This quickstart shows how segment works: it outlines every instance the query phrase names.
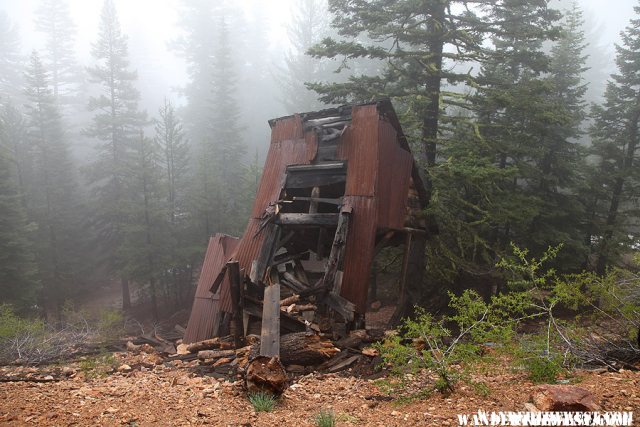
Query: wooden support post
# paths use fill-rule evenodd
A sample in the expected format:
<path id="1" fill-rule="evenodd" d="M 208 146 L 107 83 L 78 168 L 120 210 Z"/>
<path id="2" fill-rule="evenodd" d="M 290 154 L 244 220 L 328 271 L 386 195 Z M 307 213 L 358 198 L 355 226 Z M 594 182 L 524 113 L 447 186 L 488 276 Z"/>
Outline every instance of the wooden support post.
<path id="1" fill-rule="evenodd" d="M 350 216 L 351 216 L 351 208 L 343 208 L 339 215 L 338 222 L 329 258 L 326 265 L 322 283 L 322 285 L 330 289 L 339 296 L 340 293 L 341 281 L 336 281 L 336 274 L 342 262 L 346 245 L 348 233 Z"/>
<path id="2" fill-rule="evenodd" d="M 241 289 L 240 270 L 238 261 L 229 261 L 226 265 L 228 270 L 230 285 L 230 294 L 232 302 L 234 329 L 234 342 L 237 349 L 244 345 L 244 332 L 242 315 L 243 311 L 243 302 L 241 296 Z"/>
<path id="3" fill-rule="evenodd" d="M 277 269 L 272 269 L 270 273 L 270 283 L 265 288 L 263 303 L 263 307 L 261 336 L 260 355 L 267 357 L 279 357 L 280 349 L 280 287 Z"/>
<path id="4" fill-rule="evenodd" d="M 308 213 L 314 214 L 318 212 L 318 202 L 317 200 L 320 196 L 320 187 L 316 186 L 312 189 L 311 193 L 310 204 Z"/>

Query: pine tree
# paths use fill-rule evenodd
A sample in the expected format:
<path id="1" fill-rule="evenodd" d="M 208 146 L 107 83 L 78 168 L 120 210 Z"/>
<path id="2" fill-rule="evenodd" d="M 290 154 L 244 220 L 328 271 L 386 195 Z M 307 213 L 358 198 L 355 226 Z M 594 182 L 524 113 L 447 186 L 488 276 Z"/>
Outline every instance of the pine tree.
<path id="1" fill-rule="evenodd" d="M 501 199 L 494 200 L 495 211 L 490 214 L 492 225 L 491 245 L 500 250 L 506 249 L 512 239 L 519 242 L 531 232 L 530 225 L 540 212 L 542 203 L 540 195 L 530 190 L 537 184 L 533 181 L 537 166 L 536 161 L 544 150 L 541 144 L 549 127 L 556 123 L 559 107 L 550 101 L 550 97 L 554 92 L 553 85 L 543 78 L 543 73 L 549 72 L 550 58 L 542 49 L 543 43 L 551 37 L 555 29 L 552 25 L 559 16 L 545 8 L 544 2 L 531 2 L 513 0 L 504 3 L 504 8 L 495 10 L 495 19 L 504 23 L 502 32 L 492 38 L 494 49 L 485 61 L 477 80 L 479 88 L 474 100 L 479 132 L 488 144 L 486 154 L 493 158 L 493 163 L 499 170 L 511 172 L 508 178 L 496 184 L 502 195 Z M 524 23 L 519 20 L 522 16 L 531 17 Z"/>
<path id="2" fill-rule="evenodd" d="M 282 89 L 281 100 L 288 113 L 317 110 L 322 107 L 322 103 L 317 99 L 317 94 L 305 87 L 306 82 L 317 83 L 329 80 L 330 72 L 326 59 L 325 61 L 314 59 L 307 55 L 307 50 L 329 35 L 330 25 L 328 13 L 328 5 L 326 0 L 303 0 L 296 3 L 291 22 L 287 28 L 289 39 L 293 46 L 286 54 L 284 59 L 285 67 L 279 71 L 280 77 L 278 82 Z"/>
<path id="3" fill-rule="evenodd" d="M 23 209 L 28 210 L 27 194 L 31 191 L 28 189 L 32 186 L 33 168 L 33 159 L 30 152 L 27 135 L 27 125 L 23 114 L 11 102 L 7 102 L 5 105 L 0 107 L 0 122 L 2 122 L 2 132 L 0 132 L 0 141 L 11 153 L 10 157 L 14 172 L 17 188 L 21 196 L 22 205 Z"/>
<path id="4" fill-rule="evenodd" d="M 170 232 L 168 228 L 169 221 L 161 178 L 163 174 L 160 162 L 159 145 L 153 140 L 145 137 L 141 130 L 135 145 L 132 167 L 133 173 L 128 183 L 130 193 L 135 196 L 127 202 L 129 221 L 123 227 L 125 237 L 120 250 L 124 263 L 123 269 L 128 277 L 143 285 L 147 283 L 152 306 L 152 313 L 154 320 L 158 319 L 159 278 L 166 264 Z"/>
<path id="5" fill-rule="evenodd" d="M 634 231 L 637 226 L 638 211 L 635 207 L 639 196 L 638 187 L 640 175 L 636 164 L 637 160 L 640 117 L 640 32 L 640 18 L 635 17 L 621 34 L 622 43 L 616 46 L 616 63 L 619 71 L 611 77 L 606 88 L 604 105 L 593 108 L 594 124 L 591 130 L 594 152 L 600 159 L 599 167 L 595 168 L 593 179 L 598 196 L 597 203 L 598 207 L 594 213 L 593 237 L 597 244 L 595 251 L 597 256 L 596 271 L 600 274 L 604 274 L 608 266 L 612 264 L 620 251 L 627 250 L 638 241 Z M 635 14 L 640 14 L 640 5 L 634 7 Z"/>
<path id="6" fill-rule="evenodd" d="M 188 213 L 188 203 L 187 196 L 189 183 L 192 177 L 189 173 L 190 164 L 188 142 L 185 137 L 182 124 L 170 102 L 166 100 L 164 104 L 159 110 L 159 115 L 155 122 L 155 141 L 161 153 L 164 176 L 163 180 L 166 184 L 166 198 L 168 221 L 171 240 L 168 250 L 169 273 L 162 276 L 165 286 L 170 287 L 176 304 L 182 304 L 184 299 L 182 278 L 192 260 L 192 247 L 191 224 L 187 217 Z"/>
<path id="7" fill-rule="evenodd" d="M 586 259 L 587 248 L 583 238 L 586 220 L 586 212 L 577 195 L 582 184 L 582 173 L 585 169 L 585 151 L 581 147 L 579 141 L 583 134 L 582 129 L 586 114 L 585 96 L 587 89 L 587 84 L 584 79 L 586 57 L 584 53 L 585 49 L 584 21 L 581 10 L 574 3 L 572 8 L 565 12 L 561 36 L 551 52 L 548 81 L 551 85 L 550 93 L 546 102 L 549 106 L 547 115 L 554 114 L 550 122 L 541 133 L 534 161 L 537 167 L 533 168 L 530 180 L 532 193 L 537 195 L 541 201 L 540 213 L 530 224 L 529 247 L 533 250 L 542 252 L 551 244 L 564 243 L 564 248 L 557 260 L 567 270 L 580 268 Z"/>
<path id="8" fill-rule="evenodd" d="M 355 58 L 379 59 L 386 62 L 385 70 L 377 75 L 351 76 L 347 82 L 330 84 L 311 84 L 312 88 L 321 94 L 321 100 L 330 103 L 342 103 L 356 101 L 366 101 L 384 96 L 391 96 L 403 107 L 405 132 L 419 139 L 419 148 L 427 168 L 426 184 L 428 195 L 433 193 L 431 171 L 436 165 L 438 157 L 438 139 L 446 134 L 447 116 L 442 106 L 467 107 L 460 90 L 446 90 L 445 82 L 451 85 L 459 85 L 473 80 L 467 62 L 485 59 L 483 43 L 488 34 L 499 34 L 521 25 L 537 23 L 549 13 L 544 0 L 529 2 L 531 6 L 525 15 L 506 17 L 504 13 L 514 6 L 514 1 L 499 2 L 479 0 L 472 5 L 463 0 L 430 0 L 422 2 L 377 0 L 366 2 L 351 0 L 329 0 L 330 11 L 335 15 L 332 25 L 338 30 L 341 40 L 327 39 L 309 51 L 316 57 L 342 58 L 343 62 Z"/>
<path id="9" fill-rule="evenodd" d="M 0 141 L 0 300 L 14 305 L 18 310 L 23 311 L 33 307 L 37 300 L 40 285 L 37 275 L 37 267 L 35 263 L 33 248 L 29 239 L 30 230 L 27 224 L 27 218 L 21 202 L 21 197 L 15 185 L 15 179 L 12 175 L 10 147 L 6 145 L 7 141 L 5 131 L 4 120 L 0 120 L 0 134 L 4 136 Z"/>
<path id="10" fill-rule="evenodd" d="M 21 97 L 20 89 L 22 86 L 22 78 L 21 71 L 24 65 L 24 59 L 20 53 L 20 41 L 17 28 L 11 21 L 5 12 L 0 10 L 0 103 L 4 104 L 10 98 Z"/>
<path id="11" fill-rule="evenodd" d="M 137 76 L 136 72 L 129 69 L 127 37 L 122 34 L 113 0 L 105 0 L 101 15 L 99 36 L 92 48 L 92 54 L 96 62 L 95 66 L 88 69 L 92 82 L 98 84 L 102 95 L 90 98 L 89 109 L 95 112 L 92 125 L 86 130 L 87 134 L 101 140 L 97 158 L 91 168 L 89 177 L 96 193 L 95 211 L 94 215 L 100 243 L 106 255 L 105 261 L 110 272 L 120 276 L 123 290 L 123 308 L 130 308 L 130 299 L 128 278 L 123 269 L 124 261 L 118 253 L 123 242 L 124 234 L 123 228 L 127 221 L 126 205 L 130 197 L 127 191 L 127 183 L 130 178 L 133 150 L 132 143 L 138 136 L 140 126 L 145 123 L 146 115 L 138 110 L 139 93 L 134 86 Z"/>
<path id="12" fill-rule="evenodd" d="M 44 34 L 46 41 L 45 65 L 51 74 L 51 84 L 53 88 L 53 94 L 57 102 L 61 104 L 69 104 L 77 95 L 77 88 L 80 78 L 79 71 L 75 56 L 75 44 L 76 27 L 70 16 L 68 5 L 64 0 L 41 0 L 40 7 L 36 10 L 35 21 L 35 28 Z"/>
<path id="13" fill-rule="evenodd" d="M 28 195 L 30 212 L 38 225 L 38 261 L 41 280 L 44 286 L 44 295 L 45 307 L 57 313 L 75 285 L 75 266 L 77 258 L 76 250 L 79 245 L 78 214 L 79 210 L 76 181 L 58 107 L 49 85 L 48 75 L 36 52 L 33 52 L 25 77 L 27 84 L 25 92 L 29 102 L 26 106 L 28 120 L 28 133 L 34 164 L 33 184 Z"/>

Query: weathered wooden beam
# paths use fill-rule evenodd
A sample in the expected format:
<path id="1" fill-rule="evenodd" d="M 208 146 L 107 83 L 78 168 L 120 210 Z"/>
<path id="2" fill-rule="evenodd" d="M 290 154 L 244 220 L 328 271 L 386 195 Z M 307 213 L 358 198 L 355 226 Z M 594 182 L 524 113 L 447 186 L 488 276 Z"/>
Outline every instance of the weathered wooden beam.
<path id="1" fill-rule="evenodd" d="M 311 192 L 311 196 L 312 197 L 308 198 L 310 202 L 309 209 L 308 213 L 313 214 L 318 213 L 318 199 L 320 195 L 320 187 L 318 186 L 314 186 Z M 296 200 L 295 196 L 293 200 Z"/>
<path id="2" fill-rule="evenodd" d="M 335 292 L 330 292 L 323 298 L 323 302 L 336 312 L 340 314 L 348 323 L 354 320 L 355 305 Z"/>
<path id="3" fill-rule="evenodd" d="M 245 294 L 244 303 L 245 301 L 244 311 L 246 314 L 257 319 L 262 319 L 263 311 L 263 306 L 262 301 L 259 301 Z M 280 320 L 282 329 L 291 332 L 300 332 L 306 330 L 305 324 L 294 317 L 286 313 L 282 313 Z"/>
<path id="4" fill-rule="evenodd" d="M 292 274 L 288 272 L 284 272 L 282 277 L 291 283 L 293 283 L 296 287 L 301 289 L 301 291 L 309 288 L 311 286 L 307 283 L 304 283 L 299 280 Z"/>
<path id="5" fill-rule="evenodd" d="M 351 208 L 343 208 L 339 215 L 339 218 L 328 261 L 325 268 L 325 272 L 322 281 L 322 285 L 333 290 L 333 292 L 339 295 L 341 282 L 335 280 L 336 278 L 336 274 L 342 262 L 346 245 L 349 227 L 349 222 L 351 215 Z"/>
<path id="6" fill-rule="evenodd" d="M 276 257 L 274 257 L 273 261 L 272 259 L 271 266 L 275 266 L 292 261 L 296 261 L 306 256 L 309 252 L 309 250 L 308 250 L 301 253 Z"/>
<path id="7" fill-rule="evenodd" d="M 242 308 L 243 305 L 241 297 L 241 286 L 239 262 L 237 261 L 230 261 L 226 264 L 229 275 L 230 289 L 230 293 L 232 304 L 234 328 L 234 342 L 237 349 L 244 345 L 244 332 L 242 316 L 243 311 Z"/>
<path id="8" fill-rule="evenodd" d="M 298 226 L 336 226 L 339 221 L 339 214 L 327 213 L 317 213 L 313 214 L 305 213 L 280 213 L 274 222 L 279 225 Z"/>
<path id="9" fill-rule="evenodd" d="M 269 224 L 265 230 L 265 234 L 260 253 L 254 265 L 252 265 L 252 280 L 254 283 L 263 282 L 267 268 L 271 263 L 276 249 L 276 245 L 280 234 L 280 226 L 273 224 Z"/>
<path id="10" fill-rule="evenodd" d="M 299 197 L 297 196 L 292 198 L 294 202 L 295 201 L 309 201 L 317 206 L 318 203 L 323 203 L 335 205 L 341 205 L 344 199 L 340 198 L 329 198 L 313 197 L 315 196 L 309 197 Z M 309 211 L 313 214 L 314 212 Z M 318 188 L 317 186 L 313 188 Z M 317 207 L 316 210 L 317 213 Z"/>
<path id="11" fill-rule="evenodd" d="M 213 294 L 217 293 L 218 289 L 224 278 L 226 271 L 227 266 L 223 266 L 218 274 L 214 280 L 210 288 L 210 292 Z"/>
<path id="12" fill-rule="evenodd" d="M 261 334 L 260 355 L 266 357 L 278 357 L 280 352 L 280 284 L 277 270 L 271 269 L 270 282 L 265 288 L 263 303 L 263 308 Z"/>

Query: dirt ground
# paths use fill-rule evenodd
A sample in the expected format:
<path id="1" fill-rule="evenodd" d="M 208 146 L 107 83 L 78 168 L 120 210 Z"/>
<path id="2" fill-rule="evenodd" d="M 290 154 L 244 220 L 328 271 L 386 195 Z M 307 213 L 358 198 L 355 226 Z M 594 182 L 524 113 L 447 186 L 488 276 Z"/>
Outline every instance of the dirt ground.
<path id="1" fill-rule="evenodd" d="M 454 393 L 448 397 L 438 394 L 403 404 L 394 401 L 377 387 L 374 381 L 349 376 L 349 371 L 329 375 L 311 374 L 295 378 L 272 413 L 254 412 L 243 391 L 241 382 L 215 378 L 196 373 L 194 363 L 171 362 L 154 365 L 150 355 L 115 354 L 114 365 L 130 364 L 131 372 L 115 372 L 90 379 L 77 363 L 64 366 L 33 368 L 2 367 L 0 373 L 4 379 L 19 372 L 23 377 L 31 375 L 46 380 L 48 370 L 60 374 L 46 382 L 0 382 L 0 425 L 88 426 L 92 425 L 167 426 L 211 425 L 220 426 L 314 426 L 313 417 L 321 409 L 331 410 L 336 414 L 339 426 L 359 425 L 372 426 L 458 426 L 457 414 L 485 411 L 525 411 L 535 385 L 528 381 L 524 373 L 497 366 L 473 377 L 474 381 L 482 382 L 488 387 L 481 393 L 466 383 L 460 383 Z M 604 411 L 636 411 L 635 417 L 640 417 L 640 373 L 631 371 L 611 372 L 577 371 L 570 381 L 591 391 Z"/>

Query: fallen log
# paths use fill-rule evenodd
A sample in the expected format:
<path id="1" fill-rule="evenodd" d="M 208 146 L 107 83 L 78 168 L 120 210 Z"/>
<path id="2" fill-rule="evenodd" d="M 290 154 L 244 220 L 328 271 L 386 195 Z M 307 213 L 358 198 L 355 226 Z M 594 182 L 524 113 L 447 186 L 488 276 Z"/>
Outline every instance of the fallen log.
<path id="1" fill-rule="evenodd" d="M 321 363 L 330 358 L 335 354 L 340 352 L 329 339 L 320 336 L 316 334 L 304 332 L 286 334 L 282 336 L 280 342 L 280 359 L 285 364 L 293 364 L 305 366 L 315 365 Z"/>
<path id="2" fill-rule="evenodd" d="M 236 350 L 203 350 L 196 353 L 199 360 L 216 359 L 226 357 L 236 357 Z"/>
<path id="3" fill-rule="evenodd" d="M 215 349 L 220 347 L 220 341 L 218 337 L 209 339 L 189 344 L 187 347 L 187 351 L 191 353 L 197 353 L 202 350 L 208 350 Z"/>
<path id="4" fill-rule="evenodd" d="M 283 393 L 288 385 L 288 379 L 287 374 L 282 364 L 277 356 L 273 357 L 258 356 L 249 363 L 245 377 L 245 385 L 249 394 L 260 392 L 266 392 L 277 396 Z"/>

